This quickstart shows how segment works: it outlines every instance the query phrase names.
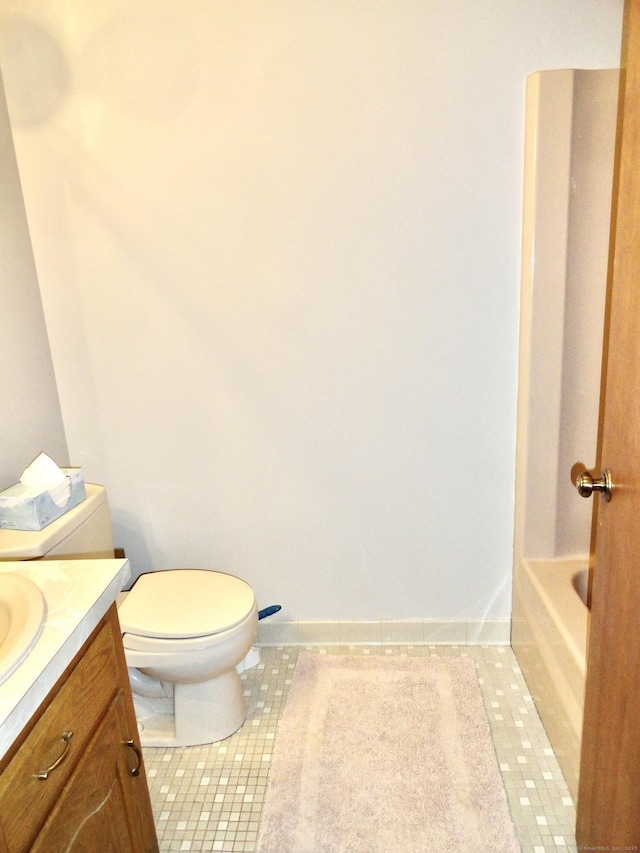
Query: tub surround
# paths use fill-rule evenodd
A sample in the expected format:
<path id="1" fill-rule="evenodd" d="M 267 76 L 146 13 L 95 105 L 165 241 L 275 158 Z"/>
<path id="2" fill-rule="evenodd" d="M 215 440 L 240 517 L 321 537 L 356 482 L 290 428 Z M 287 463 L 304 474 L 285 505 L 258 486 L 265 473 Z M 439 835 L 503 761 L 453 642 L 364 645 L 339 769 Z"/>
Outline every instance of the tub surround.
<path id="1" fill-rule="evenodd" d="M 601 362 L 613 176 L 619 70 L 558 70 L 535 73 L 527 79 L 521 294 L 521 310 L 515 504 L 512 645 L 573 795 L 577 795 L 584 692 L 588 611 L 573 587 L 573 574 L 588 567 L 594 501 L 580 499 L 570 478 L 571 467 L 579 460 L 589 469 L 596 461 Z"/>
<path id="2" fill-rule="evenodd" d="M 103 560 L 78 560 L 11 562 L 0 562 L 0 571 L 26 576 L 36 583 L 42 591 L 47 605 L 47 617 L 41 636 L 27 658 L 0 687 L 0 759 L 4 756 L 35 712 L 131 577 L 129 562 L 125 559 L 107 559 Z"/>

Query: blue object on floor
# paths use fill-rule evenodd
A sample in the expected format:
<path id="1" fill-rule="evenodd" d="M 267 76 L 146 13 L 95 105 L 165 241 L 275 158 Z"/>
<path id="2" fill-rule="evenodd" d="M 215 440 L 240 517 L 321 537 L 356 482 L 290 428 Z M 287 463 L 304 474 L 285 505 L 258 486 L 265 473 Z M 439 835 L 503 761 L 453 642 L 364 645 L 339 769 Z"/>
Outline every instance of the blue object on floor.
<path id="1" fill-rule="evenodd" d="M 281 610 L 281 605 L 273 605 L 260 610 L 258 614 L 259 620 L 263 619 L 276 613 Z"/>

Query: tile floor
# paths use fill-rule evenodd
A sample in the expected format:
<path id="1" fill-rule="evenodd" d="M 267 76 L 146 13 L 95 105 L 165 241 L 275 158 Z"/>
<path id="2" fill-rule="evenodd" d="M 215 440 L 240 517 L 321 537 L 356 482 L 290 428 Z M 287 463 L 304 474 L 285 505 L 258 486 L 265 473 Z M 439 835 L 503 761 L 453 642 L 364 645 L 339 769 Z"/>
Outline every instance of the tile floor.
<path id="1" fill-rule="evenodd" d="M 226 853 L 246 853 L 255 852 L 260 816 L 279 716 L 283 708 L 299 649 L 295 647 L 262 648 L 260 665 L 243 674 L 248 705 L 248 720 L 239 732 L 219 744 L 179 749 L 145 748 L 144 755 L 161 853 L 180 851 L 222 851 Z M 512 650 L 507 646 L 392 646 L 326 647 L 307 649 L 320 654 L 423 655 L 469 656 L 475 661 L 498 758 L 523 853 L 546 853 L 552 851 L 575 853 L 575 808 Z"/>

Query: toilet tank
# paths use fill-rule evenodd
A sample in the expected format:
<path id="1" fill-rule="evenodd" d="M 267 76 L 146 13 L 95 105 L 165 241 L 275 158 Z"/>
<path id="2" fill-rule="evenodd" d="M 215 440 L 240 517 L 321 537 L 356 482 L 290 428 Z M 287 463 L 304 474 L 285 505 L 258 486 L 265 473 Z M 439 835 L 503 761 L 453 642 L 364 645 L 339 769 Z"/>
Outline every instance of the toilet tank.
<path id="1" fill-rule="evenodd" d="M 106 489 L 99 485 L 86 483 L 86 499 L 40 531 L 0 530 L 0 561 L 21 560 L 102 559 L 114 557 L 112 530 Z"/>

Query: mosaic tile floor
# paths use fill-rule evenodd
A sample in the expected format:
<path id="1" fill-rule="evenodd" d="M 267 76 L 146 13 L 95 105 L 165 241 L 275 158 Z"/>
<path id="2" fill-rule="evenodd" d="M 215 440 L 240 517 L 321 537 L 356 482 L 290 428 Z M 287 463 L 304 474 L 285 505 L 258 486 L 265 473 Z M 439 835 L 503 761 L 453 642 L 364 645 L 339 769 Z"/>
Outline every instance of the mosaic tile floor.
<path id="1" fill-rule="evenodd" d="M 249 711 L 245 725 L 237 734 L 217 744 L 181 749 L 145 748 L 144 755 L 161 853 L 180 851 L 222 851 L 226 853 L 249 853 L 255 851 L 260 817 L 279 716 L 283 708 L 299 649 L 291 647 L 261 649 L 261 664 L 243 675 Z M 469 656 L 477 663 L 479 680 L 508 797 L 523 853 L 546 853 L 551 850 L 575 853 L 575 807 L 516 660 L 509 646 L 400 646 L 326 647 L 308 649 L 318 654 L 441 655 Z"/>

